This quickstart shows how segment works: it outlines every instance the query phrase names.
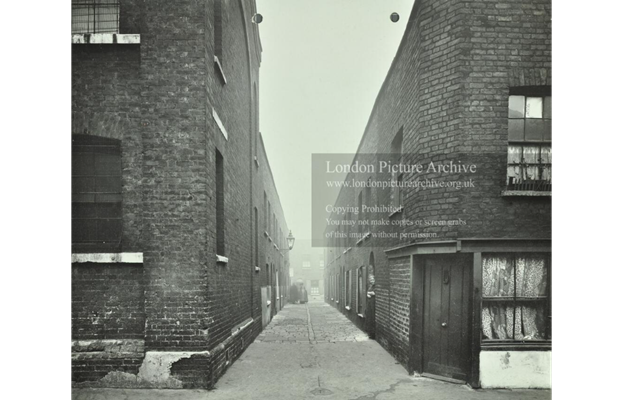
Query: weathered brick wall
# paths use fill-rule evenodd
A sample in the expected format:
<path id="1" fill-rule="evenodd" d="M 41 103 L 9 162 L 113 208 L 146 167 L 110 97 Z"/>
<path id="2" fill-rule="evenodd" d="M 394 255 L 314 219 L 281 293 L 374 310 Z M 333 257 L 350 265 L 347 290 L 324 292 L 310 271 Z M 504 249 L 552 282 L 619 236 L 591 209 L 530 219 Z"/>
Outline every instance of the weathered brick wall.
<path id="1" fill-rule="evenodd" d="M 371 158 L 367 155 L 391 153 L 391 142 L 399 131 L 403 133 L 403 164 L 455 161 L 477 164 L 477 173 L 446 175 L 405 173 L 403 180 L 427 179 L 462 180 L 473 179 L 476 188 L 402 189 L 404 211 L 393 216 L 388 213 L 375 214 L 373 218 L 420 220 L 466 220 L 466 225 L 440 226 L 382 227 L 384 232 L 405 232 L 437 235 L 426 239 L 381 239 L 372 237 L 357 245 L 353 239 L 333 253 L 342 255 L 326 268 L 332 275 L 343 265 L 353 267 L 367 263 L 370 251 L 374 251 L 376 263 L 376 339 L 402 363 L 407 364 L 409 285 L 405 264 L 390 264 L 384 254 L 384 250 L 415 242 L 454 239 L 465 237 L 496 238 L 546 238 L 551 236 L 551 202 L 549 197 L 502 197 L 501 192 L 505 190 L 508 128 L 508 96 L 510 87 L 551 85 L 551 3 L 545 0 L 525 0 L 514 2 L 468 0 L 416 1 L 400 47 L 378 96 L 354 160 L 364 164 Z M 341 190 L 335 206 L 356 206 L 360 189 Z M 391 190 L 373 188 L 372 205 L 391 205 Z M 346 179 L 366 180 L 366 174 L 349 174 Z M 389 174 L 376 174 L 372 180 L 389 180 Z M 373 227 L 368 229 L 373 233 L 381 231 Z M 329 255 L 328 264 L 336 257 Z"/>
<path id="2" fill-rule="evenodd" d="M 410 276 L 411 278 L 410 262 L 409 257 L 404 257 L 390 260 L 389 266 L 390 278 L 389 319 L 390 325 L 389 334 L 387 337 L 389 345 L 388 348 L 392 354 L 403 366 L 407 367 L 409 351 L 409 326 L 411 287 Z"/>
<path id="3" fill-rule="evenodd" d="M 170 370 L 172 378 L 181 380 L 183 387 L 208 387 L 226 370 L 219 358 L 223 351 L 235 359 L 261 329 L 260 287 L 268 284 L 268 274 L 262 263 L 269 258 L 283 271 L 287 271 L 288 253 L 270 247 L 262 234 L 260 274 L 254 271 L 252 238 L 254 234 L 253 207 L 257 207 L 263 222 L 263 191 L 268 193 L 282 231 L 287 235 L 287 227 L 258 132 L 257 97 L 260 56 L 258 29 L 250 20 L 256 6 L 253 0 L 224 1 L 222 9 L 222 53 L 220 59 L 226 82 L 214 61 L 214 2 L 194 0 L 176 2 L 127 0 L 121 3 L 120 33 L 140 33 L 140 45 L 73 45 L 73 133 L 96 135 L 121 139 L 123 180 L 123 251 L 142 252 L 144 261 L 142 273 L 144 318 L 136 334 L 145 339 L 141 352 L 210 351 L 214 358 L 199 354 L 176 361 Z M 216 150 L 222 154 L 224 162 L 225 255 L 229 260 L 227 264 L 216 262 Z M 113 350 L 97 354 L 98 361 L 80 356 L 86 369 L 108 357 Z M 249 320 L 254 322 L 238 335 L 246 341 L 231 340 L 233 329 Z M 227 132 L 226 139 L 213 117 L 214 108 Z M 127 372 L 114 363 L 107 363 L 108 372 Z M 96 373 L 78 379 L 91 381 L 105 377 Z M 254 160 L 255 154 L 262 158 L 258 169 Z M 112 384 L 106 380 L 92 385 Z"/>
<path id="4" fill-rule="evenodd" d="M 72 381 L 76 383 L 97 381 L 105 377 L 109 372 L 114 371 L 136 374 L 144 356 L 144 327 L 145 323 L 144 302 L 143 264 L 72 264 Z"/>
<path id="5" fill-rule="evenodd" d="M 143 266 L 139 264 L 72 264 L 72 340 L 107 339 L 143 339 L 145 321 L 144 304 Z"/>
<path id="6" fill-rule="evenodd" d="M 206 186 L 213 186 L 214 178 L 213 168 L 206 158 L 206 99 L 204 78 L 207 72 L 205 50 L 205 4 L 195 1 L 181 2 L 152 1 L 139 3 L 135 12 L 140 14 L 142 92 L 141 125 L 143 149 L 143 178 L 142 183 L 144 234 L 144 256 L 146 279 L 146 350 L 204 350 L 207 345 L 208 311 L 206 286 L 208 278 L 207 268 L 212 251 L 208 252 L 205 246 L 208 229 L 207 210 L 209 201 L 206 191 Z"/>
<path id="7" fill-rule="evenodd" d="M 136 45 L 115 46 L 107 45 L 74 45 L 72 51 L 72 134 L 86 134 L 121 140 L 122 188 L 122 232 L 121 251 L 142 251 L 142 223 L 141 200 L 142 158 L 142 138 L 140 132 L 141 83 L 140 68 L 140 48 Z"/>
<path id="8" fill-rule="evenodd" d="M 458 233 L 463 237 L 473 237 L 479 232 L 487 232 L 493 237 L 514 237 L 547 238 L 551 236 L 551 197 L 531 198 L 503 197 L 499 195 L 505 185 L 506 173 L 506 153 L 508 133 L 507 117 L 509 87 L 528 86 L 551 86 L 551 2 L 547 0 L 502 1 L 473 1 L 465 10 L 465 20 L 469 27 L 467 38 L 469 45 L 465 58 L 467 68 L 463 89 L 462 109 L 466 116 L 461 125 L 461 130 L 479 139 L 477 143 L 463 145 L 462 151 L 478 153 L 483 166 L 477 179 L 481 184 L 476 188 L 462 193 L 461 203 L 470 220 Z"/>

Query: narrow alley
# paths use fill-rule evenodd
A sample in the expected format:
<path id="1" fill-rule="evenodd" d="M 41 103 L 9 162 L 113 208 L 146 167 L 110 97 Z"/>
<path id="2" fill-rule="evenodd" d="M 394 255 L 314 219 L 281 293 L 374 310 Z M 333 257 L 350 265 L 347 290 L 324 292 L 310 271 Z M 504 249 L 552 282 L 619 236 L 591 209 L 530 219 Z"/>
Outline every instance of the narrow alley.
<path id="1" fill-rule="evenodd" d="M 404 368 L 393 359 L 376 341 L 370 339 L 335 309 L 318 299 L 307 304 L 289 304 L 279 313 L 218 382 L 213 390 L 88 389 L 74 389 L 72 398 L 76 400 L 133 399 L 208 399 L 212 400 L 253 399 L 289 400 L 322 398 L 327 399 L 376 400 L 403 399 L 468 400 L 475 399 L 490 400 L 507 399 L 538 400 L 551 398 L 551 390 L 474 390 L 466 386 L 409 376 Z"/>

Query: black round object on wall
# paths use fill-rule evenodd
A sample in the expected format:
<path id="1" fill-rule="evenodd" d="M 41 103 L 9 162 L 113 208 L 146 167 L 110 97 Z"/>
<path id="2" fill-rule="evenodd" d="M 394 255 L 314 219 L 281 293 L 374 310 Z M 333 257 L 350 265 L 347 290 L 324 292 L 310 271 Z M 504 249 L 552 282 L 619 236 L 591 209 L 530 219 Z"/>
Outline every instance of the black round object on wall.
<path id="1" fill-rule="evenodd" d="M 394 23 L 398 21 L 399 19 L 400 18 L 398 13 L 395 12 L 390 15 L 390 18 L 393 23 L 394 21 Z"/>

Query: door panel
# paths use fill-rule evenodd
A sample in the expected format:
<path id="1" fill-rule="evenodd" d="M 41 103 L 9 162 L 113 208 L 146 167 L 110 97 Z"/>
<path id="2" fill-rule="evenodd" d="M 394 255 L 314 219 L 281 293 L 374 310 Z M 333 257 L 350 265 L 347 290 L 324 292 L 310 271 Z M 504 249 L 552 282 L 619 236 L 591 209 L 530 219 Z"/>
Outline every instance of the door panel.
<path id="1" fill-rule="evenodd" d="M 424 278 L 423 337 L 423 372 L 459 380 L 466 381 L 469 369 L 468 324 L 469 318 L 470 268 L 469 259 L 461 256 L 437 256 L 424 258 Z"/>

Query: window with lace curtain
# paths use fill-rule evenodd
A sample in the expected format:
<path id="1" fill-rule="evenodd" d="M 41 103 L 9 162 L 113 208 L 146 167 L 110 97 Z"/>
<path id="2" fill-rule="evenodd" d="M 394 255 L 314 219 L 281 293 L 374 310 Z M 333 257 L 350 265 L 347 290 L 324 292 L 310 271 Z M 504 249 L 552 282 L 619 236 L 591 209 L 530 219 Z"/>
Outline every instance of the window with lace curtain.
<path id="1" fill-rule="evenodd" d="M 552 159 L 551 132 L 552 116 L 551 89 L 547 87 L 524 87 L 511 89 L 508 104 L 508 150 L 507 191 L 520 191 L 547 192 L 551 191 L 552 177 Z"/>
<path id="2" fill-rule="evenodd" d="M 551 340 L 551 321 L 550 256 L 543 254 L 515 253 L 517 254 L 483 254 L 482 266 L 482 342 L 524 342 L 547 341 Z"/>

